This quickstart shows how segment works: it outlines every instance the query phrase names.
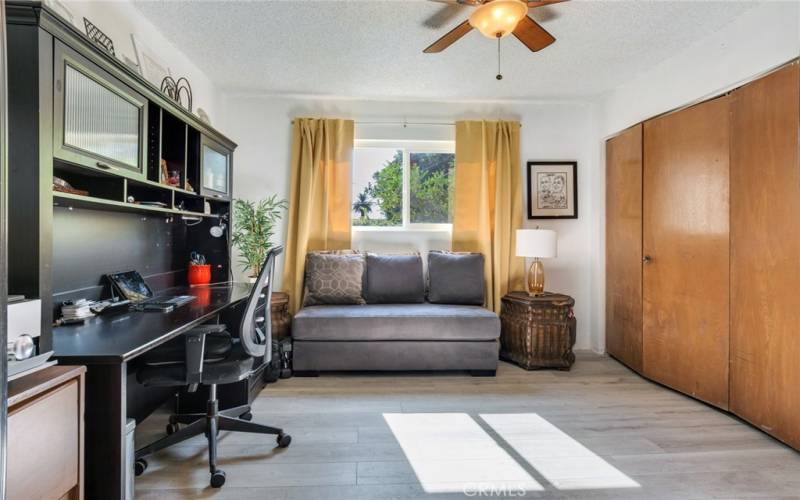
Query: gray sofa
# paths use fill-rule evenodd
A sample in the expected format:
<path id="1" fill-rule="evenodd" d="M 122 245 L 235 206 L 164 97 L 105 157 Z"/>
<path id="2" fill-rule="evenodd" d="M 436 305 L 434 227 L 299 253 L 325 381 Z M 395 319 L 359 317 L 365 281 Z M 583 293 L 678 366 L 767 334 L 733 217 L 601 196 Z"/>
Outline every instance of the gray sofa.
<path id="1" fill-rule="evenodd" d="M 473 257 L 473 263 L 457 262 L 462 254 L 432 253 L 429 262 L 430 280 L 426 288 L 422 274 L 422 263 L 409 260 L 399 266 L 392 262 L 393 256 L 365 256 L 363 295 L 367 298 L 378 297 L 382 303 L 308 305 L 295 314 L 292 325 L 294 371 L 298 375 L 314 375 L 324 371 L 401 371 L 464 370 L 476 375 L 494 376 L 498 362 L 500 321 L 495 313 L 475 304 L 483 302 L 483 260 Z M 394 299 L 405 303 L 384 303 Z"/>

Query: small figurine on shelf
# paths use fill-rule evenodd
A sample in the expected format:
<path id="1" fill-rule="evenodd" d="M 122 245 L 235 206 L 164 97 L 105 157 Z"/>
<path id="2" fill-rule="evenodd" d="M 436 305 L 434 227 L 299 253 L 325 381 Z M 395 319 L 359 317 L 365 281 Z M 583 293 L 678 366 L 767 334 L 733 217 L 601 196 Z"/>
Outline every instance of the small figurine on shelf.
<path id="1" fill-rule="evenodd" d="M 194 188 L 193 187 L 188 180 L 185 183 L 185 188 L 186 190 L 191 192 L 195 192 Z"/>
<path id="2" fill-rule="evenodd" d="M 180 181 L 180 171 L 176 170 L 172 170 L 169 175 L 168 182 L 169 185 L 176 187 L 180 186 L 181 182 Z"/>
<path id="3" fill-rule="evenodd" d="M 162 184 L 169 184 L 169 175 L 166 160 L 162 159 L 160 161 L 160 171 L 159 182 Z"/>

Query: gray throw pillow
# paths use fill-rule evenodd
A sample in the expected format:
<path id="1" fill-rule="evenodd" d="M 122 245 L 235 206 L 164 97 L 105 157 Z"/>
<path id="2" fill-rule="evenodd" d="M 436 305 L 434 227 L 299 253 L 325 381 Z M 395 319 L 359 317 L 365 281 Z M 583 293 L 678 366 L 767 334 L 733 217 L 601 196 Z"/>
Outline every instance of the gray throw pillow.
<path id="1" fill-rule="evenodd" d="M 436 251 L 431 251 L 428 255 L 428 274 L 429 278 L 428 301 L 432 303 L 445 304 L 474 305 L 483 305 L 485 300 L 484 281 L 484 256 L 479 253 L 456 253 Z"/>
<path id="2" fill-rule="evenodd" d="M 312 253 L 307 254 L 305 268 L 305 287 L 306 291 L 304 305 L 365 304 L 362 294 L 362 283 L 365 266 L 364 255 L 358 254 Z"/>
<path id="3" fill-rule="evenodd" d="M 392 255 L 367 253 L 366 261 L 365 290 L 364 295 L 368 304 L 405 303 L 423 303 L 425 298 L 425 285 L 423 273 L 422 258 L 418 255 Z"/>

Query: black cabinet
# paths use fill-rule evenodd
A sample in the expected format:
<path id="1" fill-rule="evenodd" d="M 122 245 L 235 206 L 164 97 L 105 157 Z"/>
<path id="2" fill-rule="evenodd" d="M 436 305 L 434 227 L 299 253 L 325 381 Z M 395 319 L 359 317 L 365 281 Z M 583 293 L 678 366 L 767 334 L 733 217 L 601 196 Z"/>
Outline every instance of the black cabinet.
<path id="1" fill-rule="evenodd" d="M 109 296 L 103 276 L 108 271 L 137 268 L 156 289 L 185 284 L 191 251 L 202 251 L 213 266 L 214 279 L 227 279 L 230 272 L 230 237 L 212 238 L 208 232 L 230 213 L 232 154 L 237 144 L 165 95 L 159 89 L 37 1 L 14 0 L 6 3 L 7 24 L 9 171 L 8 201 L 9 285 L 13 292 L 42 300 L 40 348 L 48 350 L 52 340 L 51 327 L 61 301 L 82 298 L 95 299 Z M 201 195 L 203 141 L 223 156 L 213 158 L 209 149 L 205 162 L 212 174 L 207 195 Z"/>

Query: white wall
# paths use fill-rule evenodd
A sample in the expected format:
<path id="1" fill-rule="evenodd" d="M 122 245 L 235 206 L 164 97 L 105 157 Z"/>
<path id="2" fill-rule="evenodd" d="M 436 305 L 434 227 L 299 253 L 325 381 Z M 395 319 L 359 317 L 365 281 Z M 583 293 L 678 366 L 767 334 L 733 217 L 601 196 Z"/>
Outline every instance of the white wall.
<path id="1" fill-rule="evenodd" d="M 598 115 L 596 153 L 602 167 L 598 169 L 597 192 L 592 210 L 593 222 L 592 246 L 596 249 L 591 273 L 593 301 L 591 315 L 594 323 L 591 327 L 596 350 L 605 350 L 605 267 L 604 258 L 605 238 L 604 234 L 605 222 L 605 139 L 621 130 L 659 114 L 725 92 L 756 76 L 800 55 L 800 1 L 760 3 L 720 30 L 694 43 L 687 45 L 685 49 L 598 99 Z"/>
<path id="2" fill-rule="evenodd" d="M 795 1 L 762 3 L 751 9 L 722 29 L 696 42 L 687 45 L 685 49 L 617 88 L 602 97 L 602 110 L 601 133 L 606 136 L 653 116 L 708 96 L 719 94 L 734 87 L 740 82 L 800 55 L 800 2 Z"/>
<path id="3" fill-rule="evenodd" d="M 360 122 L 402 121 L 447 123 L 457 119 L 515 119 L 521 121 L 521 158 L 523 165 L 528 160 L 578 160 L 579 220 L 538 221 L 541 227 L 557 229 L 559 235 L 559 257 L 545 263 L 549 288 L 575 296 L 578 322 L 577 349 L 587 349 L 598 344 L 591 339 L 591 303 L 597 299 L 591 296 L 592 256 L 598 251 L 591 246 L 594 218 L 591 212 L 596 194 L 592 187 L 598 176 L 597 132 L 594 106 L 572 102 L 526 103 L 493 103 L 425 102 L 306 99 L 245 95 L 230 95 L 225 98 L 222 128 L 239 144 L 235 157 L 234 195 L 239 198 L 258 199 L 272 194 L 287 195 L 290 181 L 289 164 L 292 118 L 305 116 L 350 118 Z M 453 140 L 454 128 L 446 126 L 357 125 L 356 138 Z M 407 248 L 406 235 L 372 233 L 367 237 L 363 233 L 354 237 L 354 246 L 377 249 Z M 447 234 L 414 234 L 414 241 L 429 248 L 447 247 Z M 526 227 L 536 227 L 537 221 L 526 221 Z M 283 237 L 286 229 L 282 225 L 277 233 Z"/>
<path id="4" fill-rule="evenodd" d="M 193 111 L 200 107 L 208 113 L 214 126 L 220 125 L 216 114 L 219 108 L 220 94 L 216 87 L 203 71 L 196 66 L 156 28 L 127 0 L 58 0 L 72 15 L 72 23 L 80 32 L 85 33 L 83 17 L 88 19 L 113 40 L 116 57 L 122 61 L 124 56 L 135 62 L 137 61 L 131 34 L 135 34 L 141 40 L 166 64 L 175 79 L 182 76 L 186 77 L 191 84 L 193 96 Z M 158 87 L 160 82 L 152 82 Z M 56 13 L 60 10 L 56 4 Z"/>

